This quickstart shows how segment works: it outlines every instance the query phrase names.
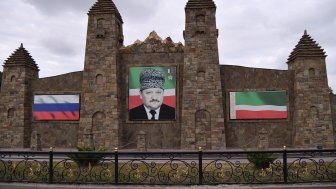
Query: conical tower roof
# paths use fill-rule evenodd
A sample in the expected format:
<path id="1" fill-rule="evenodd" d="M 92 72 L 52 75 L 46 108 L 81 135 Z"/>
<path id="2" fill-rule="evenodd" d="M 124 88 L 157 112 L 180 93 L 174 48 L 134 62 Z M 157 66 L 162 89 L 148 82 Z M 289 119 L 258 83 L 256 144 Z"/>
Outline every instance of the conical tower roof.
<path id="1" fill-rule="evenodd" d="M 88 15 L 97 14 L 108 14 L 115 13 L 122 23 L 122 19 L 120 14 L 117 8 L 112 0 L 98 0 L 91 8 L 88 13 Z"/>
<path id="2" fill-rule="evenodd" d="M 30 67 L 38 70 L 38 67 L 34 60 L 28 51 L 24 48 L 22 42 L 20 46 L 20 47 L 13 52 L 12 54 L 4 63 L 5 66 L 10 66 L 23 65 L 28 66 Z"/>
<path id="3" fill-rule="evenodd" d="M 312 39 L 310 35 L 308 35 L 306 30 L 305 29 L 304 34 L 298 43 L 293 50 L 288 59 L 287 62 L 288 63 L 292 61 L 298 57 L 326 57 L 326 55 L 323 49 Z"/>
<path id="4" fill-rule="evenodd" d="M 189 9 L 193 9 L 198 8 L 196 9 L 203 8 L 216 8 L 216 6 L 214 2 L 212 1 L 214 0 L 189 0 L 187 3 L 186 7 L 184 8 Z"/>

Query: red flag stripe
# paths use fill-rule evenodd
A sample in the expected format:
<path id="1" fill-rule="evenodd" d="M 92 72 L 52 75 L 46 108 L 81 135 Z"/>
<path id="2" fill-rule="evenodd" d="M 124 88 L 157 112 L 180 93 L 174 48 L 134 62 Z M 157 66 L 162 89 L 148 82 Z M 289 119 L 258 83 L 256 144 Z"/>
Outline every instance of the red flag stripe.
<path id="1" fill-rule="evenodd" d="M 262 119 L 260 118 L 267 119 L 286 119 L 287 117 L 287 111 L 273 111 L 269 110 L 261 111 L 253 111 L 241 110 L 237 110 L 236 113 L 236 118 L 239 119 Z"/>
<path id="2" fill-rule="evenodd" d="M 129 109 L 135 108 L 136 107 L 142 104 L 142 100 L 139 95 L 137 96 L 129 96 Z M 163 100 L 163 103 L 174 108 L 176 107 L 176 100 L 175 96 L 165 96 Z"/>
<path id="3" fill-rule="evenodd" d="M 39 120 L 50 121 L 54 120 L 65 121 L 65 120 L 67 121 L 69 120 L 74 121 L 79 120 L 79 112 L 34 112 L 33 116 L 34 118 L 34 120 Z"/>

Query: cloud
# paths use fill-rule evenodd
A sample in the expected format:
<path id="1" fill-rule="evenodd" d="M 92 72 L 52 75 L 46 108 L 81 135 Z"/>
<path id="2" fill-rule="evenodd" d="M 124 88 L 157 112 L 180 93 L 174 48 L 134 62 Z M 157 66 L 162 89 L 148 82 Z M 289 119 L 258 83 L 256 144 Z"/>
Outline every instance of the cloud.
<path id="1" fill-rule="evenodd" d="M 161 5 L 164 1 L 153 0 L 116 0 L 114 1 L 119 11 L 123 18 L 127 20 L 128 22 L 133 23 L 140 21 L 145 21 L 153 17 L 154 14 L 155 16 L 157 12 L 160 12 L 161 8 L 160 4 Z"/>
<path id="2" fill-rule="evenodd" d="M 320 32 L 314 29 L 319 27 L 321 31 L 330 30 L 331 20 L 326 21 L 327 15 L 331 15 L 332 8 L 327 8 L 331 2 L 327 0 L 323 1 L 305 0 L 307 1 L 297 0 L 285 0 L 281 1 L 273 0 L 251 0 L 247 2 L 242 0 L 230 1 L 227 0 L 220 3 L 225 8 L 222 11 L 216 10 L 220 18 L 218 23 L 220 30 L 220 48 L 225 55 L 230 59 L 241 55 L 245 56 L 251 54 L 258 56 L 263 54 L 267 57 L 272 54 L 275 56 L 280 54 L 283 56 L 285 51 L 289 55 L 291 51 L 295 46 L 303 34 L 304 29 L 308 29 L 308 32 L 312 34 L 312 37 L 316 36 L 320 36 Z M 286 60 L 286 57 L 283 57 L 283 64 Z M 319 10 L 327 10 L 323 13 Z M 272 60 L 278 60 L 276 57 Z"/>
<path id="3" fill-rule="evenodd" d="M 138 39 L 143 40 L 148 36 L 150 32 L 154 30 L 163 38 L 171 36 L 174 41 L 181 41 L 182 37 L 182 33 L 184 24 L 184 1 L 178 0 L 163 1 L 153 0 L 116 0 L 115 3 L 118 7 L 119 11 L 123 18 L 124 23 L 123 28 L 124 26 L 125 45 L 131 44 Z"/>
<path id="4" fill-rule="evenodd" d="M 88 7 L 90 7 L 94 4 L 95 0 L 23 0 L 24 3 L 27 3 L 34 7 L 45 15 L 61 15 L 65 13 L 66 12 L 81 12 L 84 10 L 89 10 Z"/>
<path id="5" fill-rule="evenodd" d="M 76 46 L 72 44 L 71 44 L 69 40 L 58 40 L 60 39 L 56 36 L 52 36 L 54 37 L 45 38 L 41 40 L 41 44 L 45 47 L 47 48 L 45 49 L 50 51 L 50 53 L 59 54 L 66 56 L 76 55 L 77 51 L 75 50 L 76 48 Z"/>
<path id="6" fill-rule="evenodd" d="M 336 19 L 335 15 L 336 3 L 332 0 L 218 0 L 214 0 L 217 6 L 217 27 L 219 31 L 219 39 L 218 37 L 220 63 L 273 69 L 287 69 L 287 58 L 303 34 L 305 29 L 327 53 L 327 66 L 329 83 L 336 91 L 336 69 L 333 65 L 336 61 L 336 39 L 333 34 L 336 29 Z M 5 60 L 22 42 L 41 68 L 40 77 L 56 75 L 83 69 L 87 26 L 87 13 L 96 0 L 2 0 L 0 4 L 0 18 L 2 22 L 0 29 L 0 60 Z M 184 43 L 183 32 L 185 25 L 185 7 L 187 0 L 114 0 L 124 22 L 123 28 L 126 46 L 138 39 L 144 40 L 153 29 L 163 38 L 170 36 L 176 42 L 180 41 Z"/>
<path id="7" fill-rule="evenodd" d="M 79 7 L 67 6 L 77 4 L 72 1 L 45 1 L 13 0 L 15 5 L 15 9 L 6 1 L 0 1 L 0 18 L 5 18 L 3 27 L 0 28 L 0 41 L 4 42 L 0 46 L 0 59 L 5 60 L 13 51 L 19 47 L 20 43 L 23 43 L 24 47 L 28 50 L 40 67 L 40 77 L 52 76 L 83 69 L 86 33 L 87 19 L 86 11 L 78 11 Z M 50 2 L 54 6 L 47 5 L 46 2 Z M 54 10 L 57 10 L 63 14 L 55 13 Z M 91 7 L 91 2 L 88 6 Z M 85 9 L 90 9 L 86 7 Z"/>

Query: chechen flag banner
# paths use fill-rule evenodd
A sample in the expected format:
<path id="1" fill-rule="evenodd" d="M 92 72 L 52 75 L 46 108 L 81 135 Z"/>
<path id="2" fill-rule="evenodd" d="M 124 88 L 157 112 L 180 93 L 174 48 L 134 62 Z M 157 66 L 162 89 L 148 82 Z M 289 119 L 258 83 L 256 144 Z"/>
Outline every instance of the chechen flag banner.
<path id="1" fill-rule="evenodd" d="M 286 91 L 262 91 L 260 92 L 230 92 L 230 119 L 286 119 L 287 117 L 286 93 Z"/>
<path id="2" fill-rule="evenodd" d="M 129 103 L 128 108 L 131 109 L 136 107 L 142 104 L 142 100 L 140 97 L 140 84 L 139 80 L 141 72 L 147 69 L 155 69 L 160 71 L 164 74 L 165 78 L 164 89 L 164 96 L 163 103 L 169 106 L 176 108 L 176 67 L 130 67 L 129 70 Z"/>
<path id="3" fill-rule="evenodd" d="M 80 105 L 79 102 L 79 95 L 35 95 L 34 98 L 33 114 L 34 120 L 41 121 L 70 121 L 79 120 Z"/>

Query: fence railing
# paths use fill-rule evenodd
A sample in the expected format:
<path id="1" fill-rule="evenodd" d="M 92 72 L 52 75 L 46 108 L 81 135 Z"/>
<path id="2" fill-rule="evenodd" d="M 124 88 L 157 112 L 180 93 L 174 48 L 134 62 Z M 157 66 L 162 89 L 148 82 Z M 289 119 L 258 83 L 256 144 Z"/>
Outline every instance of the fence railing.
<path id="1" fill-rule="evenodd" d="M 0 151 L 0 182 L 23 182 L 46 183 L 97 183 L 102 184 L 169 185 L 180 185 L 245 184 L 282 183 L 329 182 L 336 182 L 336 149 L 306 150 L 287 150 L 264 151 L 205 151 L 183 152 L 102 152 L 52 152 Z"/>

